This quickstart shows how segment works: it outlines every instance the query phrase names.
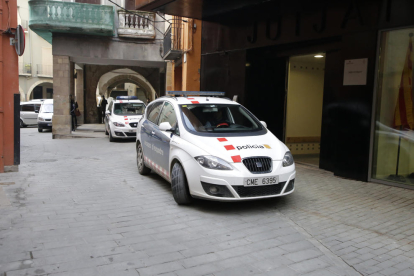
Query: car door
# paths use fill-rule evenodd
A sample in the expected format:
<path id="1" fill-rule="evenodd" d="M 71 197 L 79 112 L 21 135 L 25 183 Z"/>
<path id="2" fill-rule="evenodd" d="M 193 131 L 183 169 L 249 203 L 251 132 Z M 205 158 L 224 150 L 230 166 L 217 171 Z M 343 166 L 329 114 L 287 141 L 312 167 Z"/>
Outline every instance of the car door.
<path id="1" fill-rule="evenodd" d="M 154 129 L 155 134 L 153 135 L 154 155 L 154 159 L 160 168 L 160 172 L 165 176 L 168 176 L 169 168 L 170 146 L 170 142 L 172 134 L 171 132 L 162 131 L 159 129 L 159 125 L 164 122 L 168 122 L 174 128 L 177 124 L 177 119 L 175 111 L 172 104 L 165 100 L 157 125 Z"/>
<path id="2" fill-rule="evenodd" d="M 37 122 L 37 115 L 39 115 L 34 112 L 34 105 L 32 104 L 25 104 L 21 105 L 21 117 L 23 118 L 24 124 L 29 125 L 36 124 Z"/>
<path id="3" fill-rule="evenodd" d="M 141 140 L 144 156 L 150 160 L 146 160 L 147 163 L 151 163 L 151 167 L 154 167 L 156 165 L 154 160 L 155 156 L 153 144 L 154 142 L 154 137 L 160 112 L 164 101 L 159 101 L 151 104 L 147 109 L 147 114 L 144 122 L 142 123 L 140 131 L 141 133 Z"/>

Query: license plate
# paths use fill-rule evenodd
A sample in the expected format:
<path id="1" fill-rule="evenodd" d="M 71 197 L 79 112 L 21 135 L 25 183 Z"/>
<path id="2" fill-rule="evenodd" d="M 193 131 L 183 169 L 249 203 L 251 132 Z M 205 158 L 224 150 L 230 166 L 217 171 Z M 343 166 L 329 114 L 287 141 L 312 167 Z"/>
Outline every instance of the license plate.
<path id="1" fill-rule="evenodd" d="M 261 186 L 278 184 L 279 182 L 279 177 L 277 176 L 273 176 L 269 177 L 260 177 L 254 178 L 256 177 L 246 178 L 244 180 L 244 185 L 245 187 L 256 186 Z"/>
<path id="2" fill-rule="evenodd" d="M 47 126 L 52 126 L 52 124 L 47 124 Z"/>

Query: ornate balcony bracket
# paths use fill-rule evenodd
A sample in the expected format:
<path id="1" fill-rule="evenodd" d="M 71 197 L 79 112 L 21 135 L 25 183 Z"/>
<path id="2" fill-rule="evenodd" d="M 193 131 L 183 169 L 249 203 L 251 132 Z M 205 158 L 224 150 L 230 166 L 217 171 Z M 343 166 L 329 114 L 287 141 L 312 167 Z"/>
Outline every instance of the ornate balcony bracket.
<path id="1" fill-rule="evenodd" d="M 118 10 L 118 17 L 119 21 L 118 28 L 118 37 L 126 37 L 148 39 L 154 39 L 156 35 L 154 26 L 155 22 L 155 14 L 151 12 L 133 11 L 126 12 L 122 10 Z"/>

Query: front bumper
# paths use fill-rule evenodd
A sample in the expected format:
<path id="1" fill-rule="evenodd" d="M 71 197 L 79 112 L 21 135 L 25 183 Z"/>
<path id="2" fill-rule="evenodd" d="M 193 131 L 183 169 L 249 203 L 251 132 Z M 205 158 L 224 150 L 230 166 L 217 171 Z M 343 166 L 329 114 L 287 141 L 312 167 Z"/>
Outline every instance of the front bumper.
<path id="1" fill-rule="evenodd" d="M 52 129 L 52 121 L 40 121 L 36 122 L 38 123 L 38 128 L 41 129 Z"/>
<path id="2" fill-rule="evenodd" d="M 284 196 L 293 193 L 296 174 L 295 168 L 295 164 L 288 167 L 282 167 L 282 161 L 273 161 L 273 167 L 271 172 L 260 174 L 253 174 L 245 167 L 243 163 L 231 163 L 234 169 L 229 171 L 224 171 L 208 169 L 201 166 L 194 160 L 190 159 L 183 163 L 186 174 L 191 195 L 194 197 L 218 201 L 237 201 L 261 199 Z M 243 182 L 247 178 L 273 177 L 278 176 L 279 180 L 278 184 L 253 186 L 245 187 Z M 212 186 L 215 191 L 218 190 L 220 195 L 214 195 L 209 191 Z"/>
<path id="3" fill-rule="evenodd" d="M 128 139 L 132 138 L 136 138 L 136 132 L 137 128 L 135 126 L 134 128 L 127 126 L 129 127 L 120 127 L 112 126 L 111 129 L 113 137 L 118 139 L 119 138 Z"/>

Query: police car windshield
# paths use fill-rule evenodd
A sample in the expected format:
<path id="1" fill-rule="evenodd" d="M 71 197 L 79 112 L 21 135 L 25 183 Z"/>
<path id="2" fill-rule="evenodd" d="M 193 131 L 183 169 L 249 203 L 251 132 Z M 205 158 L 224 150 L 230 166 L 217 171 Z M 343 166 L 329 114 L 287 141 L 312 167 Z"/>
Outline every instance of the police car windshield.
<path id="1" fill-rule="evenodd" d="M 129 103 L 115 103 L 114 106 L 114 114 L 117 115 L 141 115 L 144 113 L 145 107 L 143 103 L 133 103 L 127 102 Z"/>
<path id="2" fill-rule="evenodd" d="M 44 113 L 53 113 L 53 104 L 43 104 L 41 107 L 41 111 L 39 112 Z"/>
<path id="3" fill-rule="evenodd" d="M 246 132 L 251 132 L 263 130 L 262 124 L 256 120 L 246 109 L 239 105 L 219 104 L 189 104 L 187 105 L 180 105 L 183 121 L 186 127 L 191 131 L 206 133 L 223 133 Z"/>

